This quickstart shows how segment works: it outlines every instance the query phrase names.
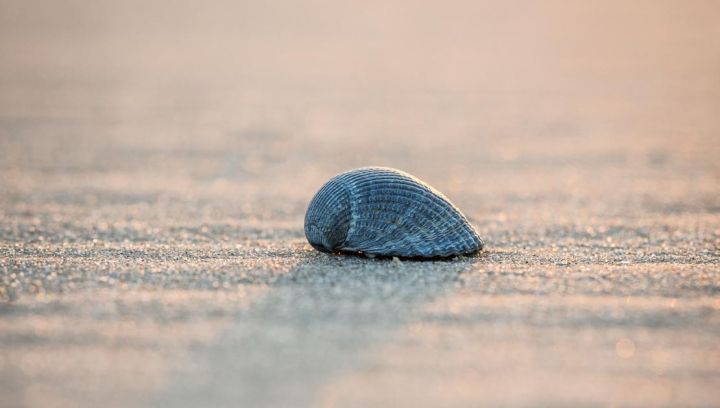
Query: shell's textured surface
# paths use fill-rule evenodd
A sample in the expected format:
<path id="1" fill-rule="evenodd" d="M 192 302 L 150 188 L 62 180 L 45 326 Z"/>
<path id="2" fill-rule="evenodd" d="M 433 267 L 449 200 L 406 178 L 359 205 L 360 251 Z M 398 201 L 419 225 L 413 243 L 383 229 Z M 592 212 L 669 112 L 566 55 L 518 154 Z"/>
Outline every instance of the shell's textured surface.
<path id="1" fill-rule="evenodd" d="M 339 174 L 326 183 L 316 194 L 309 205 L 305 218 L 305 235 L 312 246 L 320 251 L 329 252 L 360 253 L 371 255 L 427 258 L 440 257 L 475 253 L 482 249 L 483 242 L 466 218 L 445 196 L 414 176 L 396 169 L 379 167 L 365 167 Z"/>

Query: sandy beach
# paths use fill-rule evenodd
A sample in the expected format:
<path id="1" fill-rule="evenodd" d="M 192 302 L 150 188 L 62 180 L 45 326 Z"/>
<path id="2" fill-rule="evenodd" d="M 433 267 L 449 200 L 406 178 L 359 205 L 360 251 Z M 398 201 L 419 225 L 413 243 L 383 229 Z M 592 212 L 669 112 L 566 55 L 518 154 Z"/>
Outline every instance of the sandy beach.
<path id="1" fill-rule="evenodd" d="M 0 398 L 2 407 L 478 407 L 577 407 L 720 406 L 720 24 L 720 6 L 708 1 L 569 2 L 403 2 L 395 3 L 273 2 L 113 2 L 105 1 L 33 2 L 0 0 Z M 412 173 L 446 194 L 471 220 L 487 244 L 482 254 L 453 261 L 414 262 L 326 255 L 310 248 L 303 234 L 303 217 L 310 199 L 325 181 L 341 171 L 368 165 L 391 166 Z"/>

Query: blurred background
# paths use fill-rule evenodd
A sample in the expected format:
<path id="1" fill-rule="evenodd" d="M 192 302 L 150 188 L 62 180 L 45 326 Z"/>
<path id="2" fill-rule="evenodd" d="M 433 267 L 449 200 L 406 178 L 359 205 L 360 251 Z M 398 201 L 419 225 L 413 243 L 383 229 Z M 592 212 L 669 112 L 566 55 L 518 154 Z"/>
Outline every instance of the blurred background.
<path id="1" fill-rule="evenodd" d="M 342 168 L 368 163 L 391 164 L 417 171 L 431 162 L 444 169 L 441 181 L 452 167 L 499 162 L 545 161 L 555 163 L 577 160 L 577 152 L 593 148 L 596 160 L 632 161 L 646 155 L 663 156 L 662 150 L 685 155 L 718 147 L 707 135 L 717 130 L 720 59 L 719 7 L 712 1 L 648 1 L 624 2 L 516 1 L 391 2 L 223 2 L 159 1 L 155 2 L 65 1 L 3 1 L 0 16 L 2 107 L 5 126 L 29 126 L 26 121 L 41 109 L 45 119 L 82 122 L 83 147 L 73 146 L 74 153 L 53 155 L 53 166 L 79 165 L 95 154 L 135 150 L 134 171 L 149 170 L 143 180 L 160 170 L 182 175 L 232 179 L 245 173 L 310 172 L 341 159 Z M 179 170 L 163 153 L 169 142 L 190 154 L 227 155 L 213 164 L 186 162 Z M 60 133 L 42 141 L 47 151 L 66 145 Z M 14 155 L 14 161 L 42 160 L 36 150 Z M 30 147 L 27 135 L 14 137 Z M 85 144 L 104 146 L 99 152 Z M 273 148 L 254 149 L 269 142 Z M 277 167 L 290 159 L 299 162 Z"/>
<path id="2" fill-rule="evenodd" d="M 480 183 L 497 183 L 495 194 L 532 195 L 550 189 L 565 200 L 574 189 L 591 189 L 600 178 L 607 184 L 642 165 L 665 166 L 679 160 L 702 161 L 713 168 L 720 146 L 717 140 L 720 85 L 720 11 L 713 1 L 582 2 L 560 1 L 478 1 L 365 3 L 212 1 L 202 5 L 189 1 L 126 2 L 96 1 L 2 1 L 0 16 L 0 65 L 4 190 L 30 192 L 40 183 L 45 189 L 62 190 L 66 181 L 88 189 L 119 188 L 128 193 L 178 194 L 183 199 L 208 188 L 223 196 L 230 183 L 234 192 L 256 190 L 261 196 L 280 195 L 285 204 L 256 205 L 254 215 L 268 208 L 302 206 L 328 175 L 359 165 L 389 165 L 414 173 L 450 194 L 462 191 L 481 207 L 495 200 L 473 187 Z M 717 181 L 717 173 L 684 176 L 669 188 L 705 200 L 715 191 L 702 176 Z M 627 201 L 658 185 L 630 184 Z M 596 199 L 610 200 L 605 185 L 594 192 Z M 286 194 L 304 178 L 295 202 Z M 242 201 L 247 207 L 257 196 L 249 194 Z M 539 165 L 526 175 L 517 170 Z"/>
<path id="3" fill-rule="evenodd" d="M 269 392 L 291 390 L 288 395 L 328 405 L 578 405 L 711 405 L 717 402 L 718 366 L 718 253 L 720 222 L 720 3 L 711 0 L 597 1 L 212 1 L 0 0 L 0 300 L 0 389 L 12 406 L 125 406 L 141 401 L 188 402 L 173 372 L 201 359 L 191 351 L 208 346 L 222 363 L 233 359 L 231 350 L 212 346 L 229 342 L 253 351 L 257 358 L 216 375 Z M 387 277 L 389 288 L 410 287 L 413 303 L 366 287 L 371 304 L 359 309 L 355 284 L 335 276 L 347 295 L 342 302 L 322 291 L 312 309 L 303 303 L 302 287 L 316 285 L 313 270 L 342 271 L 348 266 L 314 258 L 301 233 L 305 207 L 320 185 L 337 172 L 364 165 L 384 165 L 406 170 L 443 191 L 467 213 L 488 243 L 488 253 L 462 274 L 437 266 L 451 281 L 448 298 L 436 305 L 437 288 Z M 276 349 L 263 347 L 263 324 L 288 329 L 280 347 L 306 346 L 280 360 Z M 349 335 L 379 331 L 413 337 L 415 346 L 369 339 Z M 284 405 L 259 391 L 231 399 L 253 405 Z M 400 324 L 429 307 L 424 335 Z M 458 318 L 451 340 L 435 317 L 438 309 Z M 272 305 L 251 312 L 255 326 L 240 318 L 254 298 Z M 276 277 L 287 273 L 303 284 L 273 290 Z M 358 375 L 340 355 L 371 362 Z M 422 397 L 390 391 L 410 385 L 430 391 Z M 342 363 L 312 364 L 322 349 Z M 625 295 L 645 299 L 630 310 Z M 375 314 L 343 315 L 343 307 Z M 434 378 L 432 372 L 440 361 L 449 364 Z M 277 370 L 285 363 L 301 371 Z M 667 299 L 682 299 L 677 309 Z M 390 358 L 404 349 L 403 360 Z"/>

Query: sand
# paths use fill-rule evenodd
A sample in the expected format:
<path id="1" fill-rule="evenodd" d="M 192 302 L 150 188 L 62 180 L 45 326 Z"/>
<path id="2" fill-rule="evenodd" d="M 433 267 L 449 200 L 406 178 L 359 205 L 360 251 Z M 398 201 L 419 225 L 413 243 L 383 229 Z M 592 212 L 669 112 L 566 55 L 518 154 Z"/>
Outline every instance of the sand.
<path id="1" fill-rule="evenodd" d="M 252 406 L 388 407 L 393 406 L 719 406 L 720 402 L 720 106 L 718 6 L 699 2 L 598 3 L 589 7 L 570 2 L 481 3 L 370 5 L 213 3 L 198 10 L 193 3 L 71 2 L 64 6 L 0 0 L 0 242 L 0 392 L 3 407 Z M 333 256 L 313 251 L 302 234 L 303 214 L 311 197 L 334 173 L 365 165 L 392 166 L 415 174 L 447 195 L 470 217 L 487 244 L 484 253 L 454 261 L 413 262 Z"/>

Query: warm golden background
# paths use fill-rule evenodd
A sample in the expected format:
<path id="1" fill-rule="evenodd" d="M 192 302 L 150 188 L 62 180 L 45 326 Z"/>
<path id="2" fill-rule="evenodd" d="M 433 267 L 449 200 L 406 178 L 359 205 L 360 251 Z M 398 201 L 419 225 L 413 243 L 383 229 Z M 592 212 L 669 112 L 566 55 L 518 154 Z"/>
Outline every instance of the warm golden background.
<path id="1" fill-rule="evenodd" d="M 717 1 L 355 1 L 0 1 L 0 405 L 12 407 L 127 406 L 707 406 L 720 405 L 720 6 Z M 363 165 L 388 165 L 411 172 L 447 194 L 466 212 L 488 243 L 484 255 L 455 262 L 403 263 L 325 256 L 306 246 L 301 227 L 306 204 L 320 185 L 337 172 Z"/>

